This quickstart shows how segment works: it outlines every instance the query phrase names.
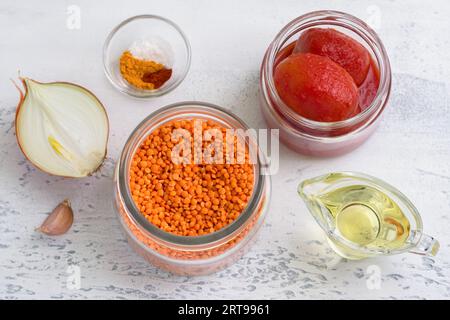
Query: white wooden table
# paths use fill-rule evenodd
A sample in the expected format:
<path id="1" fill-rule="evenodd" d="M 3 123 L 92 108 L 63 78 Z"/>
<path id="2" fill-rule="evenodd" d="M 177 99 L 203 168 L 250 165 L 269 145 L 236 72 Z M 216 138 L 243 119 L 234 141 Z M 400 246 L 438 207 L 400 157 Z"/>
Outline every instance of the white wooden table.
<path id="1" fill-rule="evenodd" d="M 257 1 L 180 1 L 129 0 L 125 2 L 99 1 L 71 1 L 81 12 L 80 29 L 67 29 L 67 1 L 21 1 L 3 0 L 0 7 L 0 298 L 135 298 L 139 299 L 168 298 L 216 299 L 227 298 L 359 299 L 364 298 L 449 298 L 450 294 L 450 154 L 449 57 L 450 5 L 446 0 L 435 1 L 431 4 L 418 0 L 410 1 Z M 388 50 L 394 76 L 392 96 L 380 127 L 369 141 L 353 153 L 334 159 L 315 159 L 304 157 L 282 147 L 280 172 L 273 177 L 273 192 L 270 212 L 256 244 L 248 254 L 232 267 L 216 274 L 194 278 L 174 276 L 149 265 L 127 246 L 112 208 L 112 174 L 114 163 L 130 131 L 149 113 L 166 104 L 184 100 L 203 100 L 230 108 L 256 129 L 265 126 L 258 108 L 258 76 L 260 63 L 266 47 L 281 27 L 298 15 L 322 8 L 338 9 L 358 16 L 374 25 Z M 296 194 L 296 186 L 302 179 L 335 170 L 355 170 L 378 176 L 403 190 L 422 212 L 426 232 L 437 237 L 442 244 L 438 257 L 430 258 L 407 254 L 357 262 L 339 260 L 329 249 L 321 232 Z M 65 80 L 75 82 L 92 89 L 105 104 L 110 117 L 111 131 L 107 163 L 100 173 L 86 179 L 74 180 L 52 177 L 37 170 L 24 159 L 16 144 L 13 123 L 18 94 L 8 79 L 15 78 L 19 69 L 23 75 L 43 81 Z M 128 16 L 150 13 L 166 16 L 180 25 L 189 37 L 193 51 L 192 67 L 186 80 L 172 93 L 160 99 L 137 101 L 119 94 L 108 82 L 103 73 L 101 54 L 104 38 L 114 26 Z M 76 212 L 74 227 L 65 236 L 47 237 L 33 231 L 55 205 L 66 197 L 70 197 Z M 69 274 L 78 268 L 81 275 L 80 290 L 67 285 Z M 374 271 L 380 271 L 381 285 L 374 285 Z"/>

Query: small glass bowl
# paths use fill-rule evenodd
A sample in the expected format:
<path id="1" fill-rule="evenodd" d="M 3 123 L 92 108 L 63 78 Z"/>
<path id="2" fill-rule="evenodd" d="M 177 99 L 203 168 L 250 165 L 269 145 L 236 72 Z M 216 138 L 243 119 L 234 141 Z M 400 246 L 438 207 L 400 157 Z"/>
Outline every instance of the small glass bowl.
<path id="1" fill-rule="evenodd" d="M 189 69 L 191 60 L 191 50 L 189 42 L 187 38 L 180 28 L 173 22 L 165 18 L 154 15 L 138 15 L 125 20 L 115 27 L 110 33 L 106 39 L 103 49 L 103 61 L 105 74 L 114 87 L 121 92 L 134 97 L 141 98 L 147 98 L 161 96 L 171 91 L 179 85 L 185 78 Z M 145 90 L 133 87 L 121 76 L 119 64 L 120 57 L 124 51 L 128 50 L 134 41 L 142 39 L 153 39 L 155 38 L 161 38 L 170 45 L 173 56 L 173 64 L 171 67 L 173 71 L 171 78 L 159 88 L 154 90 Z"/>

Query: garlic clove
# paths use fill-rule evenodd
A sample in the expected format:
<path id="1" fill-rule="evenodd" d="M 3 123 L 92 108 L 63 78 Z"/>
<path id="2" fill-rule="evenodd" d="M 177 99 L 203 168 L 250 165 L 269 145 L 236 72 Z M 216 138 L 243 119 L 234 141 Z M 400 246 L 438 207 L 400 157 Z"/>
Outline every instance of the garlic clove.
<path id="1" fill-rule="evenodd" d="M 44 221 L 40 227 L 36 229 L 36 230 L 48 235 L 60 235 L 65 233 L 69 230 L 73 223 L 73 211 L 71 207 L 70 202 L 66 199 L 57 206 L 54 209 L 50 214 Z"/>
<path id="2" fill-rule="evenodd" d="M 26 78 L 22 79 L 26 94 L 22 94 L 16 114 L 16 134 L 19 145 L 25 156 L 38 168 L 50 174 L 69 177 L 82 177 L 92 174 L 101 166 L 106 155 L 109 126 L 106 112 L 102 104 L 91 92 L 84 88 L 74 84 L 64 82 L 42 83 Z"/>

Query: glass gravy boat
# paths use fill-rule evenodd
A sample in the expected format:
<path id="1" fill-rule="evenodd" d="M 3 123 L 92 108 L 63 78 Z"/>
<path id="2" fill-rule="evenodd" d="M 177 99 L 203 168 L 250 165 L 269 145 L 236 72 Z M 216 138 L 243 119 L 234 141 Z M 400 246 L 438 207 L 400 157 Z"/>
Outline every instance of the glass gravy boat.
<path id="1" fill-rule="evenodd" d="M 325 231 L 329 243 L 336 253 L 347 259 L 361 259 L 375 256 L 396 254 L 406 252 L 432 256 L 436 255 L 439 249 L 439 242 L 431 236 L 423 234 L 422 220 L 416 208 L 399 190 L 376 178 L 364 174 L 351 172 L 336 172 L 305 180 L 298 186 L 298 192 L 319 225 Z"/>

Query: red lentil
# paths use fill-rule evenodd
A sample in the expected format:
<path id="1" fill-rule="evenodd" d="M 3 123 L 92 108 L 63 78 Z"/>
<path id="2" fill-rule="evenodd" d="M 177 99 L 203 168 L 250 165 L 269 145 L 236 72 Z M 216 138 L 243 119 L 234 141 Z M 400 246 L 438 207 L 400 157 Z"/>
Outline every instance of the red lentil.
<path id="1" fill-rule="evenodd" d="M 252 194 L 254 178 L 253 167 L 248 160 L 248 153 L 245 154 L 245 164 L 177 164 L 172 161 L 171 151 L 176 142 L 172 142 L 172 133 L 174 129 L 182 128 L 188 130 L 194 136 L 194 120 L 177 120 L 165 124 L 153 131 L 142 143 L 134 154 L 130 170 L 130 179 L 129 184 L 134 202 L 146 219 L 163 230 L 177 235 L 188 236 L 197 236 L 207 234 L 218 230 L 233 222 L 245 208 Z M 218 129 L 224 134 L 226 128 L 212 121 L 204 121 L 201 130 Z M 203 147 L 212 142 L 204 141 Z M 191 148 L 195 146 L 191 138 Z M 224 150 L 224 160 L 226 155 Z"/>

